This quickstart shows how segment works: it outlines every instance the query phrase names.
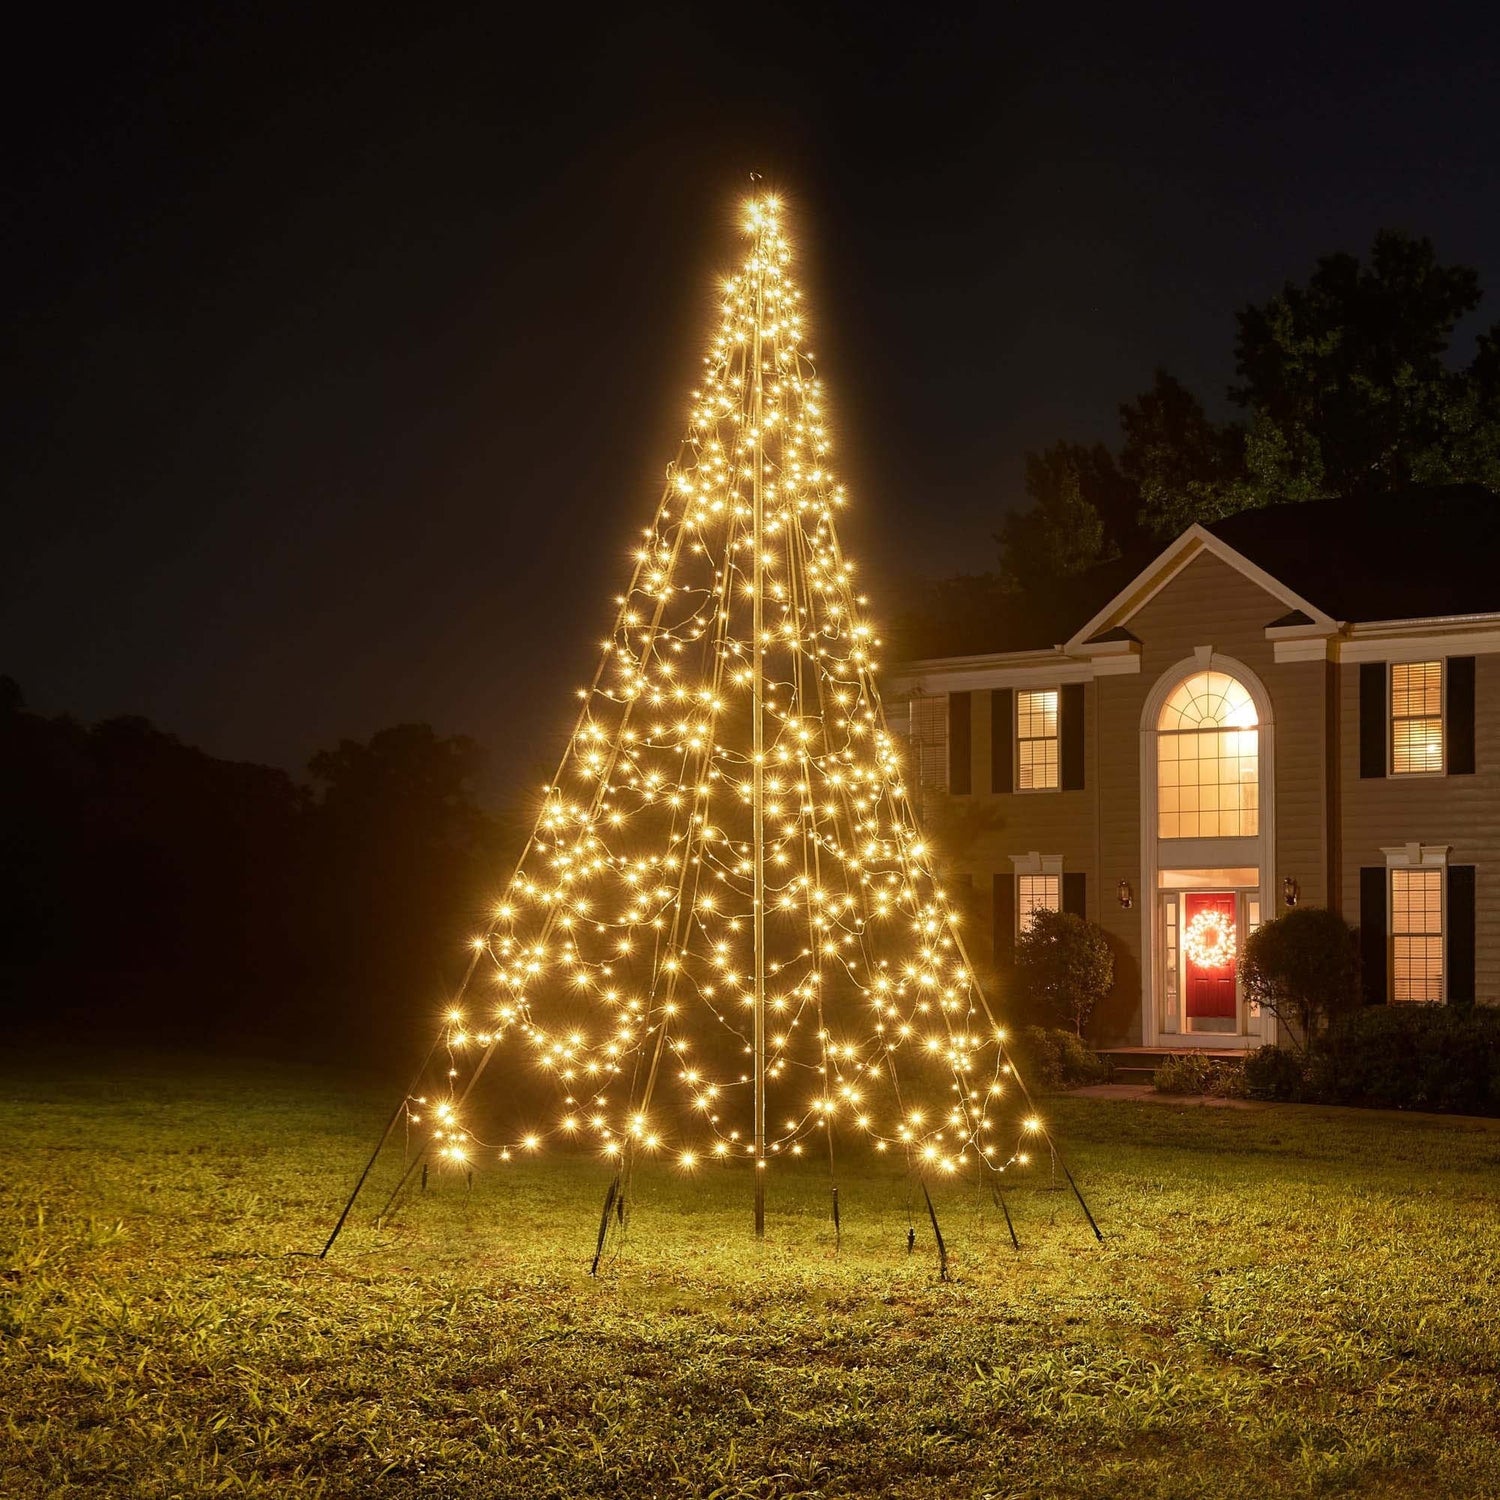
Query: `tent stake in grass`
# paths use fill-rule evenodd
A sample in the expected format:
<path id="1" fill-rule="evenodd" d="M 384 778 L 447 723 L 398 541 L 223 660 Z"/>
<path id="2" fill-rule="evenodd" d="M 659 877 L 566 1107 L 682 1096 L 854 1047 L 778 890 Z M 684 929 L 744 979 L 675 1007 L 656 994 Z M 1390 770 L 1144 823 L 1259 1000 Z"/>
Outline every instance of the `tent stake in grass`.
<path id="1" fill-rule="evenodd" d="M 399 1196 L 419 1167 L 421 1166 L 424 1182 L 427 1170 L 424 1147 L 424 1152 L 415 1157 L 407 1167 L 391 1192 L 382 1208 L 376 1217 L 377 1222 L 383 1225 L 388 1218 Z"/>
<path id="2" fill-rule="evenodd" d="M 435 1039 L 406 1092 L 394 1109 L 319 1255 L 319 1259 L 325 1259 L 340 1234 L 353 1207 L 397 1123 L 404 1118 L 408 1121 L 409 1134 L 410 1102 L 439 1046 L 442 1038 L 440 1033 Z M 479 958 L 477 953 L 471 958 L 464 982 L 465 987 L 469 981 Z"/>
<path id="3" fill-rule="evenodd" d="M 1102 1243 L 1104 1237 L 1065 1160 L 1054 1150 L 1055 1159 L 1062 1168 L 1067 1181 L 1080 1205 L 1097 1240 Z"/>
<path id="4" fill-rule="evenodd" d="M 1019 1242 L 1011 1215 L 1002 1190 L 996 1177 L 992 1175 L 989 1179 L 992 1197 L 997 1206 L 1001 1209 L 1014 1249 L 1019 1251 L 1020 1247 Z"/>
<path id="5" fill-rule="evenodd" d="M 608 1186 L 600 1219 L 595 1253 L 590 1268 L 590 1277 L 597 1277 L 610 1227 L 612 1213 L 618 1212 L 620 1225 L 623 1229 L 623 1199 L 621 1193 L 622 1171 L 617 1171 Z"/>
<path id="6" fill-rule="evenodd" d="M 940 1281 L 946 1282 L 950 1280 L 947 1252 L 932 1200 L 924 1177 L 921 1184 L 924 1198 L 936 1241 L 939 1259 L 939 1269 Z"/>

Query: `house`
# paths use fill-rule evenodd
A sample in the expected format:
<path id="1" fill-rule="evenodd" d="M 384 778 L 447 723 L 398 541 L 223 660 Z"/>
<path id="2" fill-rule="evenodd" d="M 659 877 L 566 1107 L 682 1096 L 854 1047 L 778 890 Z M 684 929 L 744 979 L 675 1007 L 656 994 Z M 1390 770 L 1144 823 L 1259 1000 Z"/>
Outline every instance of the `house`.
<path id="1" fill-rule="evenodd" d="M 1116 955 L 1116 988 L 1094 1019 L 1096 1045 L 1231 1051 L 1277 1041 L 1275 1019 L 1247 1001 L 1237 971 L 1243 936 L 1295 903 L 1331 906 L 1359 928 L 1365 992 L 1369 1003 L 1494 1003 L 1500 986 L 1500 498 L 1471 486 L 1410 492 L 1360 508 L 1323 502 L 1278 506 L 1192 527 L 1149 561 L 1097 569 L 986 650 L 905 663 L 887 676 L 892 727 L 907 732 L 924 811 L 944 842 L 975 954 L 1003 975 L 1016 938 L 1042 905 L 1079 912 L 1106 928 Z"/>

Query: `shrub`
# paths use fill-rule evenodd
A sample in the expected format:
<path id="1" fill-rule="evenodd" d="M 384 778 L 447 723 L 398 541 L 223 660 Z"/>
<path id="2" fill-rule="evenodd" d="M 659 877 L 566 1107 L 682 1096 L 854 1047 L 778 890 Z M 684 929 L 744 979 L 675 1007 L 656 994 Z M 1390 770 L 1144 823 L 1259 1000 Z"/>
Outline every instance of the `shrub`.
<path id="1" fill-rule="evenodd" d="M 1286 1024 L 1296 1044 L 1305 1052 L 1310 1039 L 1336 1017 L 1358 1007 L 1361 1003 L 1359 962 L 1356 933 L 1337 913 L 1318 907 L 1299 907 L 1263 924 L 1245 941 L 1241 971 L 1245 994 Z"/>
<path id="2" fill-rule="evenodd" d="M 1193 1095 L 1232 1098 L 1244 1097 L 1246 1092 L 1244 1069 L 1237 1063 L 1225 1062 L 1196 1053 L 1171 1054 L 1153 1074 L 1153 1088 L 1159 1093 L 1175 1095 Z"/>
<path id="3" fill-rule="evenodd" d="M 1031 1025 L 1021 1032 L 1016 1050 L 1023 1078 L 1028 1086 L 1050 1091 L 1064 1090 L 1107 1081 L 1109 1066 L 1083 1043 L 1074 1032 Z"/>
<path id="4" fill-rule="evenodd" d="M 1482 1114 L 1500 1114 L 1500 1010 L 1484 1007 L 1462 1011 L 1443 1006 L 1392 1005 L 1367 1007 L 1342 1018 L 1319 1041 L 1313 1052 L 1310 1083 L 1315 1096 L 1324 1102 Z"/>
<path id="5" fill-rule="evenodd" d="M 1072 1027 L 1075 1035 L 1080 1037 L 1096 1005 L 1108 991 L 1113 979 L 1113 960 L 1103 928 L 1074 914 L 1039 908 L 1033 915 L 1031 927 L 1017 939 L 1015 954 L 1016 975 L 1022 988 L 1039 1002 L 1045 1014 Z"/>
<path id="6" fill-rule="evenodd" d="M 1274 1046 L 1265 1046 L 1247 1053 L 1244 1065 L 1244 1077 L 1248 1097 L 1267 1100 L 1289 1101 L 1302 1098 L 1306 1091 L 1305 1066 L 1303 1059 L 1289 1050 Z"/>

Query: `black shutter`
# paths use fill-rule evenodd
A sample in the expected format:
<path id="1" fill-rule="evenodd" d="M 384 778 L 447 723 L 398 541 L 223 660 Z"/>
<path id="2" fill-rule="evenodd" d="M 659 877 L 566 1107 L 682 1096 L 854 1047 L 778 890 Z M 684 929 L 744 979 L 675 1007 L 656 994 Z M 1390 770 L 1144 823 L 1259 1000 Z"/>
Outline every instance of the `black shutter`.
<path id="1" fill-rule="evenodd" d="M 1446 662 L 1446 769 L 1449 774 L 1473 774 L 1475 770 L 1475 657 L 1449 657 Z"/>
<path id="2" fill-rule="evenodd" d="M 1388 998 L 1387 977 L 1387 905 L 1388 873 L 1385 866 L 1360 868 L 1360 950 L 1365 1004 L 1385 1004 Z"/>
<path id="3" fill-rule="evenodd" d="M 1015 880 L 1012 872 L 993 875 L 993 946 L 995 967 L 1000 974 L 1006 975 L 1013 965 L 1016 921 L 1015 900 Z"/>
<path id="4" fill-rule="evenodd" d="M 1008 688 L 991 691 L 991 792 L 998 794 L 1012 792 L 1014 785 L 1014 723 L 1013 690 Z"/>
<path id="5" fill-rule="evenodd" d="M 1086 873 L 1080 872 L 1063 872 L 1061 883 L 1062 912 L 1086 918 Z"/>
<path id="6" fill-rule="evenodd" d="M 970 692 L 949 693 L 948 702 L 949 789 L 952 794 L 965 795 L 972 792 L 972 696 Z"/>
<path id="7" fill-rule="evenodd" d="M 1476 883 L 1476 869 L 1473 865 L 1448 866 L 1447 875 L 1447 999 L 1450 1004 L 1463 1008 L 1472 1007 L 1475 1001 Z"/>
<path id="8" fill-rule="evenodd" d="M 1387 667 L 1384 662 L 1360 663 L 1359 677 L 1360 777 L 1365 778 L 1381 778 L 1386 777 L 1388 728 L 1387 693 Z"/>
<path id="9" fill-rule="evenodd" d="M 1085 767 L 1084 708 L 1084 684 L 1065 684 L 1060 690 L 1059 727 L 1060 789 L 1065 790 L 1082 790 L 1084 786 Z"/>

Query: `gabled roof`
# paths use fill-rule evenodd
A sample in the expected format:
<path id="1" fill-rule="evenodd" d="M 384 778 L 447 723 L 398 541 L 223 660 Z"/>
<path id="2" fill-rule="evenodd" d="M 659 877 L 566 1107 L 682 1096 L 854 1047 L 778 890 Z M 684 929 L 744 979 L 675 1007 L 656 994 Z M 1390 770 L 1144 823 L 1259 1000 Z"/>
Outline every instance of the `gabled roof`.
<path id="1" fill-rule="evenodd" d="M 1194 525 L 1184 532 L 1121 589 L 1066 641 L 1066 649 L 1072 654 L 1087 654 L 1089 647 L 1109 638 L 1186 568 L 1204 554 L 1214 556 L 1255 583 L 1285 607 L 1331 629 L 1336 627 L 1337 621 L 1202 525 Z"/>
<path id="2" fill-rule="evenodd" d="M 1243 512 L 1208 524 L 1208 532 L 1335 619 L 1350 622 L 1437 617 L 1500 612 L 1500 497 L 1478 485 L 1412 488 L 1393 496 L 1362 502 L 1326 501 L 1288 504 Z"/>
<path id="3" fill-rule="evenodd" d="M 1245 512 L 1187 530 L 1156 554 L 1133 553 L 1061 580 L 1034 596 L 1004 596 L 919 653 L 929 659 L 968 655 L 1006 655 L 1063 646 L 1072 656 L 1089 657 L 1129 640 L 1129 620 L 1139 608 L 1197 558 L 1208 552 L 1254 581 L 1271 594 L 1266 627 L 1295 636 L 1331 633 L 1341 625 L 1500 613 L 1500 496 L 1478 485 L 1414 488 L 1379 500 L 1289 503 Z"/>

